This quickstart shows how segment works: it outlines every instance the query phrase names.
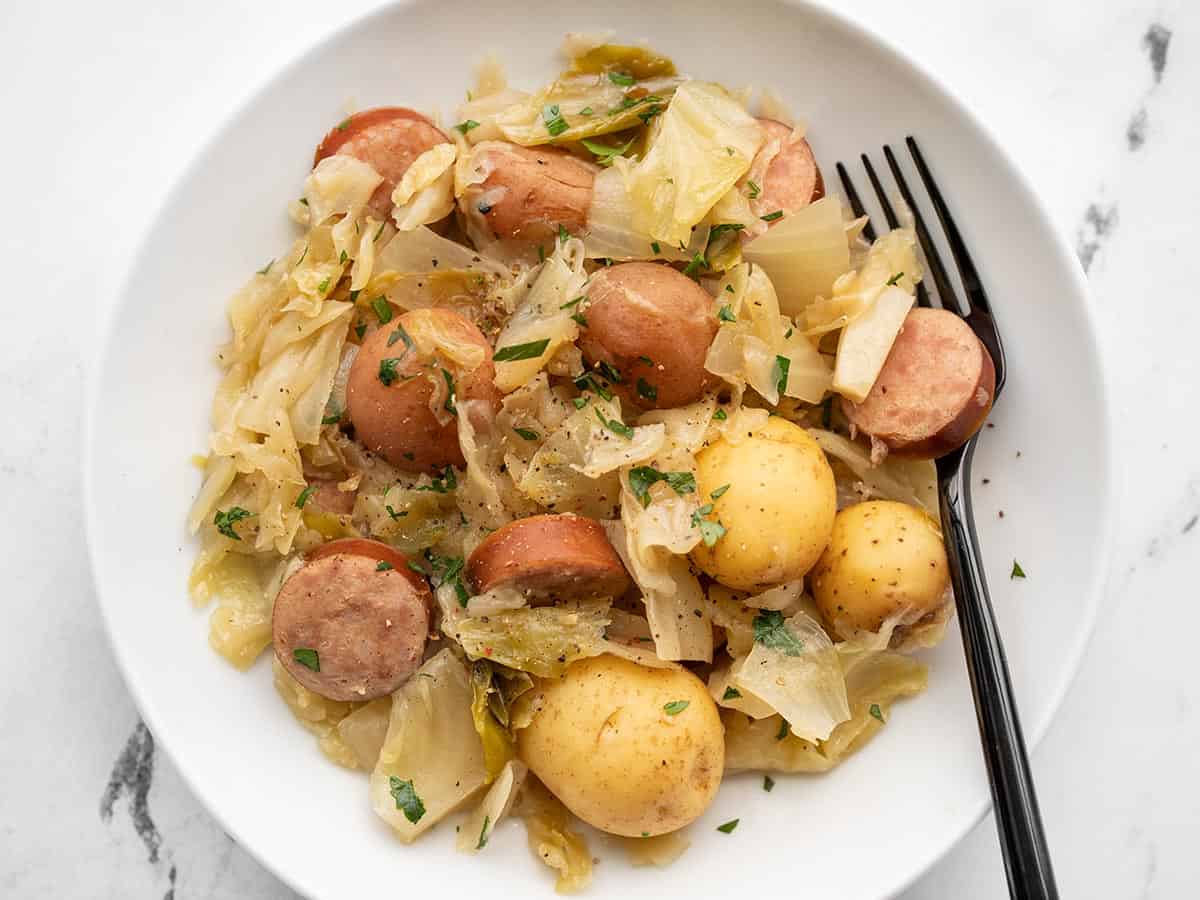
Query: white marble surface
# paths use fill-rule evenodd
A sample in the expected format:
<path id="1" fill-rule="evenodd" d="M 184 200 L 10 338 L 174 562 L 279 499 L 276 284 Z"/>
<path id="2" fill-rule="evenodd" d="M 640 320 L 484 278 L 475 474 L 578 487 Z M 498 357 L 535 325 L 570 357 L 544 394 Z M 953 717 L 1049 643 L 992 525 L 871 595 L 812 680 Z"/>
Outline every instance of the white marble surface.
<path id="1" fill-rule="evenodd" d="M 373 0 L 175 3 L 117 0 L 104 4 L 2 3 L 0 81 L 6 127 L 0 146 L 5 325 L 0 335 L 0 475 L 4 644 L 0 668 L 0 897 L 286 898 L 294 896 L 223 834 L 152 745 L 114 667 L 90 586 L 80 521 L 79 460 L 83 390 L 98 328 L 142 231 L 176 173 L 228 108 L 329 28 L 376 4 Z M 1121 512 L 1113 577 L 1092 644 L 1062 711 L 1033 760 L 1063 896 L 1095 898 L 1177 898 L 1196 895 L 1200 861 L 1200 680 L 1195 676 L 1194 575 L 1200 540 L 1200 460 L 1196 452 L 1200 370 L 1194 336 L 1200 326 L 1194 259 L 1200 191 L 1194 172 L 1200 137 L 1200 5 L 1193 0 L 999 0 L 979 5 L 950 0 L 844 0 L 838 5 L 869 22 L 949 81 L 1007 143 L 1088 265 L 1119 422 Z M 906 894 L 908 899 L 1006 896 L 993 824 L 989 818 Z"/>

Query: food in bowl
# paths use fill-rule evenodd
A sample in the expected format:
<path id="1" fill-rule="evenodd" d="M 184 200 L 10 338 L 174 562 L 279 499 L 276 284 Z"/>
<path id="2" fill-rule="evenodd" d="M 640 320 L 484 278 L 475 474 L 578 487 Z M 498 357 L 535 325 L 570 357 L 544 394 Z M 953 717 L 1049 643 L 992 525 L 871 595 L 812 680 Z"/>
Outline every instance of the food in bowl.
<path id="1" fill-rule="evenodd" d="M 663 55 L 573 36 L 563 73 L 533 94 L 508 86 L 496 64 L 487 62 L 451 126 L 403 106 L 366 110 L 344 117 L 321 141 L 293 213 L 300 236 L 233 296 L 203 482 L 189 518 L 201 544 L 189 585 L 197 602 L 215 601 L 209 642 L 230 664 L 247 669 L 271 646 L 276 690 L 332 762 L 368 773 L 367 798 L 381 821 L 406 843 L 454 815 L 461 850 L 482 852 L 499 822 L 516 816 L 565 891 L 588 883 L 592 860 L 582 823 L 625 840 L 639 858 L 664 863 L 687 846 L 681 834 L 708 810 L 726 772 L 827 772 L 879 732 L 896 700 L 922 691 L 927 671 L 910 651 L 938 642 L 952 609 L 931 458 L 966 440 L 988 414 L 995 377 L 987 352 L 950 313 L 913 307 L 921 270 L 911 229 L 896 229 L 871 244 L 826 186 L 811 145 L 778 100 L 679 75 Z"/>

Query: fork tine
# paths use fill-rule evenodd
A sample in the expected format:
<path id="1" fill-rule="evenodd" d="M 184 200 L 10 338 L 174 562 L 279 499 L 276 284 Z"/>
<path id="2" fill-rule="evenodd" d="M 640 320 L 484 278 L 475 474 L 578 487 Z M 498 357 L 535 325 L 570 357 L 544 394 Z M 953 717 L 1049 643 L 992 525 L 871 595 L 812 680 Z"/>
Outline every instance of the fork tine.
<path id="1" fill-rule="evenodd" d="M 972 260 L 950 212 L 933 178 L 913 137 L 908 135 L 906 143 L 913 158 L 919 175 L 923 182 L 946 236 L 972 310 L 979 310 L 990 315 L 990 306 Z"/>
<path id="2" fill-rule="evenodd" d="M 900 228 L 900 223 L 881 183 L 867 155 L 862 153 L 861 159 L 889 226 L 893 229 Z M 927 289 L 923 283 L 919 282 L 916 285 L 916 300 L 918 305 L 927 308 L 932 305 Z"/>
<path id="3" fill-rule="evenodd" d="M 844 165 L 838 161 L 836 168 L 855 217 L 862 217 L 867 215 L 855 188 Z M 869 218 L 862 231 L 864 237 L 872 243 L 876 240 L 876 232 Z"/>
<path id="4" fill-rule="evenodd" d="M 965 317 L 969 312 L 955 291 L 943 263 L 905 180 L 890 146 L 885 145 L 883 150 L 902 197 L 913 215 L 917 237 L 927 261 L 943 307 Z"/>

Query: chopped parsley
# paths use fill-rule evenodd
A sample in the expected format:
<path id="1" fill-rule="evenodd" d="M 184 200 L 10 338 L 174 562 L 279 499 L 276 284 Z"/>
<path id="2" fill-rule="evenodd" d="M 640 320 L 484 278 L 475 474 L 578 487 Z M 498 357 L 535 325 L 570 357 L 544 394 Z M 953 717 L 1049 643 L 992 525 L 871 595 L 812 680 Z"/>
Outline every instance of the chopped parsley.
<path id="1" fill-rule="evenodd" d="M 343 412 L 334 405 L 327 408 L 327 414 L 322 418 L 321 425 L 330 425 L 337 424 L 340 422 Z"/>
<path id="2" fill-rule="evenodd" d="M 255 514 L 245 509 L 235 505 L 228 510 L 217 510 L 213 521 L 219 533 L 233 540 L 242 540 L 234 528 L 236 523 Z"/>
<path id="3" fill-rule="evenodd" d="M 490 817 L 485 814 L 478 841 L 475 848 L 477 850 L 481 850 L 487 845 L 489 834 Z"/>
<path id="4" fill-rule="evenodd" d="M 602 385 L 597 383 L 595 379 L 590 375 L 586 373 L 575 379 L 574 383 L 577 388 L 582 391 L 592 390 L 608 402 L 614 398 L 612 392 Z M 577 403 L 577 409 L 581 407 Z"/>
<path id="5" fill-rule="evenodd" d="M 569 125 L 560 113 L 560 107 L 556 104 L 549 104 L 543 107 L 542 116 L 546 129 L 551 136 L 558 136 L 568 129 Z"/>
<path id="6" fill-rule="evenodd" d="M 702 253 L 696 252 L 683 270 L 683 274 L 698 281 L 700 270 L 709 268 L 709 262 Z"/>
<path id="7" fill-rule="evenodd" d="M 408 510 L 397 511 L 389 504 L 385 504 L 385 509 L 391 519 L 395 521 L 408 516 Z M 414 567 L 412 563 L 409 563 L 410 567 Z M 421 571 L 418 567 L 417 571 Z"/>
<path id="8" fill-rule="evenodd" d="M 710 547 L 714 546 L 727 532 L 725 528 L 721 523 L 705 519 L 698 522 L 700 533 L 705 546 Z"/>
<path id="9" fill-rule="evenodd" d="M 757 199 L 761 193 L 761 189 L 758 184 L 751 180 L 747 180 L 746 184 L 749 190 L 748 195 L 749 199 Z"/>
<path id="10" fill-rule="evenodd" d="M 768 775 L 764 775 L 763 784 L 763 790 L 766 792 L 771 792 L 776 784 L 775 780 Z"/>
<path id="11" fill-rule="evenodd" d="M 651 402 L 657 401 L 657 387 L 649 383 L 644 378 L 638 377 L 636 384 L 636 391 L 639 396 Z"/>
<path id="12" fill-rule="evenodd" d="M 683 711 L 690 705 L 690 701 L 684 700 L 676 700 L 665 704 L 663 708 L 667 715 L 672 716 L 677 715 Z"/>
<path id="13" fill-rule="evenodd" d="M 306 257 L 310 246 L 306 245 L 300 257 L 297 261 L 296 266 L 300 265 Z"/>
<path id="14" fill-rule="evenodd" d="M 442 367 L 441 371 L 447 387 L 447 396 L 444 405 L 444 409 L 454 415 L 457 415 L 455 402 L 456 394 L 456 386 L 452 374 L 446 369 Z"/>
<path id="15" fill-rule="evenodd" d="M 371 301 L 371 305 L 381 325 L 386 324 L 393 318 L 393 312 L 390 304 L 384 296 L 380 296 Z"/>
<path id="16" fill-rule="evenodd" d="M 623 156 L 632 146 L 634 142 L 632 138 L 622 146 L 612 146 L 585 138 L 580 142 L 595 156 L 595 162 L 603 167 L 610 166 L 615 158 Z"/>
<path id="17" fill-rule="evenodd" d="M 870 715 L 882 723 L 885 721 L 880 708 L 878 704 L 871 704 L 869 711 Z"/>
<path id="18" fill-rule="evenodd" d="M 782 741 L 790 734 L 790 726 L 786 719 L 781 719 L 781 725 L 775 737 L 776 741 Z"/>
<path id="19" fill-rule="evenodd" d="M 729 305 L 722 305 L 719 310 L 717 316 L 718 320 L 722 322 L 733 323 L 737 321 L 737 318 Z"/>
<path id="20" fill-rule="evenodd" d="M 613 365 L 605 361 L 600 361 L 596 367 L 603 377 L 614 384 L 618 384 L 622 382 L 622 377 L 620 371 Z"/>
<path id="21" fill-rule="evenodd" d="M 634 85 L 636 80 L 632 75 L 623 72 L 609 71 L 608 76 L 609 80 L 614 84 L 625 87 Z"/>
<path id="22" fill-rule="evenodd" d="M 576 312 L 571 314 L 570 318 L 578 325 L 581 327 L 588 327 L 588 322 L 585 316 L 582 313 Z"/>
<path id="23" fill-rule="evenodd" d="M 717 827 L 717 830 L 725 834 L 729 834 L 733 832 L 741 819 L 733 819 Z"/>
<path id="24" fill-rule="evenodd" d="M 706 247 L 712 247 L 713 243 L 724 234 L 732 234 L 743 230 L 745 226 L 741 223 L 720 223 L 710 227 L 706 244 Z"/>
<path id="25" fill-rule="evenodd" d="M 377 562 L 376 571 L 379 572 L 394 570 L 394 566 L 389 562 L 381 560 Z"/>
<path id="26" fill-rule="evenodd" d="M 543 246 L 539 244 L 537 248 L 539 263 L 544 263 L 545 259 L 545 250 Z"/>
<path id="27" fill-rule="evenodd" d="M 586 298 L 582 295 L 581 295 L 559 306 L 559 310 L 565 310 L 574 307 L 581 303 Z"/>
<path id="28" fill-rule="evenodd" d="M 727 686 L 722 696 L 722 700 L 729 700 L 741 698 L 743 696 L 738 689 L 732 686 Z"/>
<path id="29" fill-rule="evenodd" d="M 559 224 L 557 233 L 559 242 L 564 243 L 572 237 L 565 227 L 561 224 Z"/>
<path id="30" fill-rule="evenodd" d="M 594 112 L 592 107 L 588 106 L 578 111 L 578 115 L 583 116 L 591 116 Z"/>
<path id="31" fill-rule="evenodd" d="M 656 241 L 651 243 L 651 248 L 653 252 L 657 255 L 661 253 L 661 248 L 660 244 Z"/>
<path id="32" fill-rule="evenodd" d="M 470 593 L 463 583 L 462 578 L 465 562 L 462 557 L 445 557 L 439 556 L 426 549 L 424 555 L 431 568 L 430 578 L 435 588 L 444 585 L 449 585 L 454 588 L 460 607 L 466 608 L 470 598 Z"/>
<path id="33" fill-rule="evenodd" d="M 355 332 L 360 341 L 362 340 L 365 334 L 367 325 L 361 322 L 355 326 Z"/>
<path id="34" fill-rule="evenodd" d="M 341 121 L 335 128 L 340 131 L 345 131 L 348 127 L 352 117 L 348 117 Z"/>
<path id="35" fill-rule="evenodd" d="M 339 257 L 339 263 L 343 264 L 348 260 L 348 256 L 345 250 L 342 250 Z"/>
<path id="36" fill-rule="evenodd" d="M 587 403 L 587 401 L 585 398 L 581 397 L 577 397 L 572 400 L 573 404 L 577 410 L 582 410 Z"/>
<path id="37" fill-rule="evenodd" d="M 777 650 L 790 657 L 800 656 L 803 651 L 803 644 L 786 626 L 782 612 L 775 610 L 764 610 L 754 617 L 752 624 L 754 637 L 754 641 L 768 648 Z"/>
<path id="38" fill-rule="evenodd" d="M 518 436 L 527 441 L 535 441 L 539 440 L 540 436 L 538 432 L 531 429 L 516 427 L 514 427 L 514 431 Z"/>
<path id="39" fill-rule="evenodd" d="M 382 222 L 379 226 L 372 240 L 373 243 L 378 241 L 382 235 L 386 222 Z"/>
<path id="40" fill-rule="evenodd" d="M 649 490 L 652 485 L 661 481 L 667 483 L 677 494 L 682 495 L 695 492 L 696 486 L 694 475 L 689 472 L 680 471 L 672 472 L 663 472 L 650 466 L 637 466 L 630 470 L 628 477 L 631 490 L 645 508 L 650 504 Z"/>
<path id="41" fill-rule="evenodd" d="M 480 123 L 471 119 L 467 119 L 454 126 L 454 129 L 465 135 L 468 132 L 479 126 Z"/>
<path id="42" fill-rule="evenodd" d="M 305 505 L 317 489 L 316 485 L 307 485 L 301 492 L 294 503 L 295 508 L 299 509 L 303 509 Z"/>
<path id="43" fill-rule="evenodd" d="M 537 341 L 507 346 L 496 350 L 493 359 L 496 362 L 528 360 L 539 358 L 546 350 L 550 342 L 547 338 Z"/>
<path id="44" fill-rule="evenodd" d="M 886 285 L 889 286 L 893 286 L 897 284 L 901 277 L 905 274 L 901 271 L 893 275 L 887 280 Z"/>
<path id="45" fill-rule="evenodd" d="M 712 491 L 710 495 L 713 500 L 718 499 L 728 491 L 731 485 L 727 483 Z"/>
<path id="46" fill-rule="evenodd" d="M 406 819 L 411 823 L 416 824 L 424 815 L 426 811 L 423 802 L 416 792 L 412 781 L 402 780 L 396 776 L 390 776 L 389 781 L 390 793 L 396 804 L 396 808 L 402 811 Z"/>
<path id="47" fill-rule="evenodd" d="M 759 217 L 762 221 L 771 222 L 780 219 L 784 214 L 782 210 L 776 210 L 776 211 Z"/>
<path id="48" fill-rule="evenodd" d="M 319 654 L 315 649 L 309 648 L 294 648 L 292 655 L 294 660 L 314 672 L 320 672 L 320 667 Z"/>
<path id="49" fill-rule="evenodd" d="M 431 479 L 431 483 L 427 485 L 416 486 L 413 490 L 420 491 L 426 491 L 443 494 L 453 492 L 457 487 L 457 478 L 453 466 L 447 465 L 443 471 L 441 476 Z"/>
<path id="50" fill-rule="evenodd" d="M 361 292 L 361 289 L 357 290 L 350 290 L 348 294 L 348 300 L 352 303 L 356 303 L 357 299 Z"/>
<path id="51" fill-rule="evenodd" d="M 777 355 L 775 365 L 775 377 L 777 390 L 782 398 L 787 386 L 790 367 L 790 360 L 787 356 Z"/>
<path id="52" fill-rule="evenodd" d="M 404 326 L 398 324 L 396 328 L 388 338 L 386 346 L 390 347 L 398 341 L 403 341 L 407 351 L 414 347 L 414 342 L 403 327 Z"/>
<path id="53" fill-rule="evenodd" d="M 327 277 L 318 284 L 318 292 L 322 296 L 326 294 L 329 288 L 330 284 L 330 278 Z"/>
<path id="54" fill-rule="evenodd" d="M 266 275 L 269 271 L 275 260 L 273 257 L 262 269 L 256 271 L 258 275 Z"/>
<path id="55" fill-rule="evenodd" d="M 1026 574 L 1018 562 L 1014 558 L 1012 569 L 1010 575 L 1010 580 L 1019 578 L 1023 579 L 1026 578 Z"/>
<path id="56" fill-rule="evenodd" d="M 632 439 L 634 435 L 634 429 L 616 418 L 606 419 L 602 411 L 596 407 L 595 412 L 597 417 L 603 426 L 614 433 L 626 439 Z"/>
<path id="57" fill-rule="evenodd" d="M 715 412 L 713 418 L 717 421 L 724 421 L 728 419 L 728 415 L 724 408 L 718 408 Z"/>
<path id="58" fill-rule="evenodd" d="M 402 360 L 402 358 L 385 358 L 380 360 L 378 375 L 379 381 L 386 386 L 390 386 L 398 380 L 407 380 L 397 370 L 398 365 Z"/>
<path id="59" fill-rule="evenodd" d="M 653 360 L 647 356 L 642 355 L 638 357 L 638 360 L 642 362 L 648 366 L 654 366 Z"/>

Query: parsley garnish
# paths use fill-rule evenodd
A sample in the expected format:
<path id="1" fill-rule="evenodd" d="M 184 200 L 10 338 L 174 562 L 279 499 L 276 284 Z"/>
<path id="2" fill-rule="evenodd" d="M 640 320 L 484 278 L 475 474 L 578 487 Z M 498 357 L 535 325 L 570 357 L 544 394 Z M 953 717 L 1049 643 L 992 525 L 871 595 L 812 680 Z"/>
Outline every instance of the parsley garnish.
<path id="1" fill-rule="evenodd" d="M 707 547 L 711 547 L 726 534 L 726 529 L 720 522 L 716 522 L 709 520 L 700 520 L 698 525 L 703 542 Z"/>
<path id="2" fill-rule="evenodd" d="M 424 554 L 431 567 L 431 580 L 435 588 L 444 585 L 453 585 L 460 607 L 466 608 L 471 595 L 461 580 L 465 564 L 463 557 L 442 557 L 434 554 L 426 548 Z"/>
<path id="3" fill-rule="evenodd" d="M 609 80 L 614 84 L 625 87 L 634 85 L 636 80 L 632 75 L 623 72 L 609 71 L 608 76 Z"/>
<path id="4" fill-rule="evenodd" d="M 479 126 L 480 123 L 472 119 L 468 119 L 462 122 L 461 122 L 454 126 L 454 129 L 465 135 L 466 133 Z"/>
<path id="5" fill-rule="evenodd" d="M 336 126 L 336 130 L 343 131 L 347 130 L 349 124 L 352 117 L 348 117 L 342 121 Z"/>
<path id="6" fill-rule="evenodd" d="M 385 358 L 380 360 L 378 375 L 379 381 L 388 387 L 398 380 L 407 380 L 397 370 L 398 365 L 402 360 L 402 358 Z"/>
<path id="7" fill-rule="evenodd" d="M 342 250 L 339 257 L 339 264 L 344 264 L 347 260 L 348 256 L 345 250 Z"/>
<path id="8" fill-rule="evenodd" d="M 613 394 L 602 385 L 598 384 L 590 375 L 586 373 L 575 379 L 574 383 L 577 388 L 582 391 L 592 390 L 598 394 L 607 401 L 613 400 Z"/>
<path id="9" fill-rule="evenodd" d="M 488 831 L 490 822 L 490 817 L 485 815 L 481 829 L 479 839 L 475 849 L 478 850 L 483 849 L 486 845 L 488 841 L 489 835 Z"/>
<path id="10" fill-rule="evenodd" d="M 717 830 L 725 834 L 729 834 L 733 832 L 741 819 L 733 819 L 717 827 Z"/>
<path id="11" fill-rule="evenodd" d="M 886 285 L 889 286 L 893 286 L 897 284 L 901 277 L 905 274 L 901 271 L 893 275 L 887 280 Z"/>
<path id="12" fill-rule="evenodd" d="M 803 651 L 803 644 L 786 626 L 782 612 L 775 610 L 764 610 L 754 617 L 752 624 L 755 642 L 768 648 L 778 650 L 788 656 L 794 657 L 800 656 Z"/>
<path id="13" fill-rule="evenodd" d="M 391 306 L 384 296 L 380 296 L 371 301 L 371 305 L 381 325 L 386 324 L 393 318 L 393 312 Z"/>
<path id="14" fill-rule="evenodd" d="M 878 704 L 872 704 L 869 708 L 869 714 L 882 723 L 885 721 L 880 708 Z"/>
<path id="15" fill-rule="evenodd" d="M 588 327 L 588 322 L 585 316 L 582 313 L 576 312 L 569 317 L 581 327 Z"/>
<path id="16" fill-rule="evenodd" d="M 396 328 L 388 338 L 386 346 L 390 347 L 398 341 L 403 341 L 407 350 L 411 350 L 414 346 L 414 342 L 403 327 L 404 326 L 398 324 Z"/>
<path id="17" fill-rule="evenodd" d="M 751 180 L 747 180 L 746 184 L 749 190 L 748 196 L 750 200 L 758 198 L 761 193 L 761 189 L 758 184 Z"/>
<path id="18" fill-rule="evenodd" d="M 622 382 L 622 378 L 621 374 L 617 368 L 611 364 L 605 361 L 600 361 L 596 366 L 601 375 L 606 379 L 614 384 L 618 384 Z"/>
<path id="19" fill-rule="evenodd" d="M 234 527 L 236 523 L 255 514 L 245 509 L 235 505 L 228 510 L 217 510 L 213 520 L 220 534 L 234 540 L 241 540 Z"/>
<path id="20" fill-rule="evenodd" d="M 615 158 L 623 156 L 632 146 L 634 142 L 632 138 L 622 146 L 611 146 L 585 138 L 580 142 L 595 156 L 595 162 L 603 167 L 610 166 Z"/>
<path id="21" fill-rule="evenodd" d="M 661 481 L 667 483 L 677 494 L 682 495 L 695 492 L 696 486 L 694 475 L 689 472 L 680 471 L 672 472 L 663 472 L 650 466 L 638 466 L 631 469 L 628 477 L 631 490 L 645 508 L 650 503 L 649 490 L 652 485 Z"/>
<path id="22" fill-rule="evenodd" d="M 266 275 L 269 271 L 275 260 L 273 259 L 266 264 L 263 268 L 257 271 L 257 275 Z"/>
<path id="23" fill-rule="evenodd" d="M 340 422 L 342 415 L 342 411 L 335 406 L 327 407 L 328 413 L 322 418 L 321 425 L 332 425 Z"/>
<path id="24" fill-rule="evenodd" d="M 725 421 L 728 417 L 727 412 L 722 408 L 718 408 L 715 412 L 713 418 L 717 421 Z"/>
<path id="25" fill-rule="evenodd" d="M 661 251 L 660 245 L 657 241 L 651 242 L 651 248 L 654 254 L 658 255 Z"/>
<path id="26" fill-rule="evenodd" d="M 784 214 L 782 210 L 777 210 L 766 215 L 760 216 L 761 220 L 768 222 L 774 221 L 782 217 Z"/>
<path id="27" fill-rule="evenodd" d="M 690 705 L 690 701 L 682 700 L 676 700 L 665 704 L 663 708 L 667 715 L 673 716 L 677 715 L 686 709 Z"/>
<path id="28" fill-rule="evenodd" d="M 372 240 L 373 242 L 377 242 L 382 235 L 386 222 L 380 224 L 378 229 Z"/>
<path id="29" fill-rule="evenodd" d="M 790 358 L 777 354 L 775 366 L 776 385 L 781 398 L 784 393 L 787 386 L 790 367 Z"/>
<path id="30" fill-rule="evenodd" d="M 396 776 L 390 776 L 389 781 L 390 794 L 395 801 L 397 809 L 402 811 L 409 822 L 415 824 L 423 817 L 426 811 L 423 802 L 417 794 L 412 781 L 402 780 Z"/>
<path id="31" fill-rule="evenodd" d="M 523 439 L 527 441 L 534 441 L 538 440 L 540 436 L 538 432 L 530 429 L 515 427 L 514 432 Z"/>
<path id="32" fill-rule="evenodd" d="M 657 387 L 648 383 L 644 378 L 638 377 L 636 384 L 636 390 L 638 395 L 651 402 L 657 401 Z"/>
<path id="33" fill-rule="evenodd" d="M 564 243 L 570 239 L 571 235 L 563 225 L 559 223 L 557 235 L 560 242 Z"/>
<path id="34" fill-rule="evenodd" d="M 389 504 L 385 504 L 385 508 L 390 518 L 394 521 L 407 516 L 408 512 L 407 510 L 397 511 Z M 413 566 L 410 562 L 410 568 Z M 421 571 L 418 568 L 417 571 Z"/>
<path id="35" fill-rule="evenodd" d="M 698 280 L 700 269 L 709 269 L 709 263 L 703 254 L 697 252 L 688 263 L 683 270 L 683 274 L 696 280 Z"/>
<path id="36" fill-rule="evenodd" d="M 294 648 L 292 655 L 294 660 L 309 669 L 315 672 L 320 672 L 319 654 L 315 649 L 309 648 Z"/>
<path id="37" fill-rule="evenodd" d="M 365 323 L 361 322 L 355 326 L 355 332 L 360 341 L 362 340 L 365 334 L 367 327 Z"/>
<path id="38" fill-rule="evenodd" d="M 1010 575 L 1010 580 L 1019 578 L 1024 579 L 1026 575 L 1019 563 L 1014 558 L 1012 569 Z"/>
<path id="39" fill-rule="evenodd" d="M 788 735 L 790 731 L 790 725 L 785 718 L 783 719 L 775 738 L 778 741 L 785 739 Z"/>
<path id="40" fill-rule="evenodd" d="M 710 495 L 713 500 L 718 499 L 727 492 L 731 485 L 727 483 L 712 491 Z"/>
<path id="41" fill-rule="evenodd" d="M 431 479 L 430 485 L 423 485 L 415 487 L 414 490 L 419 491 L 426 491 L 443 494 L 451 492 L 457 488 L 457 480 L 455 471 L 453 467 L 448 465 L 443 471 L 441 476 Z"/>
<path id="42" fill-rule="evenodd" d="M 558 308 L 561 310 L 565 310 L 576 306 L 586 298 L 582 295 L 563 304 Z"/>
<path id="43" fill-rule="evenodd" d="M 295 508 L 302 509 L 317 489 L 316 485 L 307 485 L 301 492 L 294 503 Z"/>
<path id="44" fill-rule="evenodd" d="M 296 266 L 300 265 L 306 257 L 310 246 L 306 245 L 303 251 L 301 257 L 297 261 Z"/>
<path id="45" fill-rule="evenodd" d="M 568 124 L 561 114 L 558 104 L 549 104 L 543 107 L 542 116 L 546 129 L 551 136 L 558 136 L 569 128 Z"/>
<path id="46" fill-rule="evenodd" d="M 742 696 L 739 690 L 731 686 L 727 686 L 722 696 L 722 700 L 728 700 L 741 698 Z"/>
<path id="47" fill-rule="evenodd" d="M 390 563 L 383 560 L 377 561 L 376 571 L 379 572 L 393 570 L 394 566 Z"/>
<path id="48" fill-rule="evenodd" d="M 589 116 L 593 115 L 593 111 L 592 107 L 588 106 L 578 111 L 578 115 L 583 116 Z"/>
<path id="49" fill-rule="evenodd" d="M 447 387 L 447 396 L 444 405 L 444 409 L 454 415 L 457 415 L 456 404 L 455 406 L 456 390 L 455 382 L 450 372 L 443 368 L 441 371 Z"/>
<path id="50" fill-rule="evenodd" d="M 606 419 L 602 411 L 596 407 L 595 412 L 597 417 L 603 426 L 614 433 L 626 439 L 632 439 L 634 435 L 634 429 L 615 418 L 610 419 Z"/>
<path id="51" fill-rule="evenodd" d="M 319 294 L 324 295 L 328 291 L 330 284 L 330 278 L 327 277 L 318 284 L 318 288 Z"/>
<path id="52" fill-rule="evenodd" d="M 581 397 L 577 397 L 572 400 L 573 404 L 577 410 L 582 410 L 587 403 L 587 401 L 585 398 Z"/>
<path id="53" fill-rule="evenodd" d="M 763 790 L 770 793 L 773 789 L 776 783 L 769 775 L 764 775 L 763 786 Z"/>
<path id="54" fill-rule="evenodd" d="M 550 342 L 548 338 L 537 341 L 503 347 L 496 350 L 493 358 L 494 362 L 529 360 L 539 358 L 546 350 Z"/>
<path id="55" fill-rule="evenodd" d="M 719 310 L 717 317 L 719 321 L 733 323 L 737 321 L 737 318 L 729 305 L 722 305 Z"/>

